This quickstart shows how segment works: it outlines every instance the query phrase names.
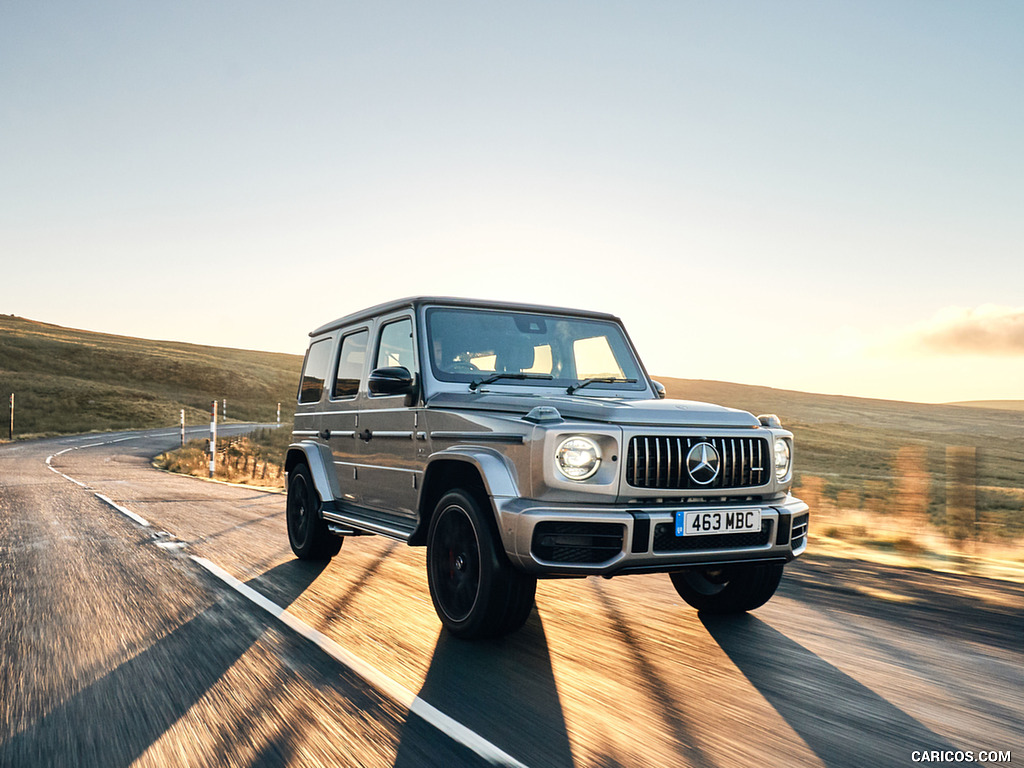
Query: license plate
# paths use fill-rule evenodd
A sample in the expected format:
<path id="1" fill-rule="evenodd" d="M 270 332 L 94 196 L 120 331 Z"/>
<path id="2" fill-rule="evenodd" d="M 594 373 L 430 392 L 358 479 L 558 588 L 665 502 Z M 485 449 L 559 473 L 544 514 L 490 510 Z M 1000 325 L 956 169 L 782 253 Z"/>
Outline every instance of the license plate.
<path id="1" fill-rule="evenodd" d="M 739 510 L 695 511 L 681 510 L 676 512 L 675 520 L 676 536 L 687 536 L 755 532 L 759 532 L 761 528 L 761 510 Z"/>

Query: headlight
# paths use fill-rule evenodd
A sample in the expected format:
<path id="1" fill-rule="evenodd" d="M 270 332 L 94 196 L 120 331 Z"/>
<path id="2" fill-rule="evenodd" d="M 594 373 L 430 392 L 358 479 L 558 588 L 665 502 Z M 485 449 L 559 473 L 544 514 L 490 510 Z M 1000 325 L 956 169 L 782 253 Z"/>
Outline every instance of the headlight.
<path id="1" fill-rule="evenodd" d="M 788 441 L 782 438 L 776 438 L 774 444 L 774 455 L 775 471 L 777 479 L 781 480 L 785 478 L 789 472 L 791 459 L 791 452 Z"/>
<path id="2" fill-rule="evenodd" d="M 592 440 L 581 436 L 575 436 L 563 440 L 559 445 L 555 453 L 555 459 L 556 465 L 561 473 L 570 480 L 585 480 L 596 473 L 601 462 L 599 446 Z"/>

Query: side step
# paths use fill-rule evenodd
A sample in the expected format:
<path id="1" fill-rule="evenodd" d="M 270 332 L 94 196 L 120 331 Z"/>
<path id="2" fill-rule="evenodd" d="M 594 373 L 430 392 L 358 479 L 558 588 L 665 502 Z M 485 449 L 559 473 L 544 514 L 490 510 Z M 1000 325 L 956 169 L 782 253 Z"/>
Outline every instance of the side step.
<path id="1" fill-rule="evenodd" d="M 416 529 L 416 521 L 409 518 L 347 504 L 337 501 L 323 503 L 322 512 L 323 519 L 328 522 L 330 532 L 336 535 L 350 536 L 355 535 L 376 534 L 407 542 Z"/>

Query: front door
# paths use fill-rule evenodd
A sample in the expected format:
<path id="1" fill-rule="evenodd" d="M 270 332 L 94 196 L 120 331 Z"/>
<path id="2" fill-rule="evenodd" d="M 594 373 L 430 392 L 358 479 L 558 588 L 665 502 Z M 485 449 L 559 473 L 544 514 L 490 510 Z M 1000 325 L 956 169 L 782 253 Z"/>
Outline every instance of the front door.
<path id="1" fill-rule="evenodd" d="M 417 404 L 409 402 L 410 395 L 368 395 L 360 412 L 356 433 L 361 452 L 359 485 L 362 495 L 362 504 L 371 508 L 411 518 L 416 518 L 419 491 L 426 459 L 426 443 L 418 437 L 423 434 L 423 427 L 418 423 L 422 416 Z M 370 370 L 383 367 L 404 366 L 418 379 L 419 369 L 412 316 L 406 312 L 383 318 L 379 323 Z"/>

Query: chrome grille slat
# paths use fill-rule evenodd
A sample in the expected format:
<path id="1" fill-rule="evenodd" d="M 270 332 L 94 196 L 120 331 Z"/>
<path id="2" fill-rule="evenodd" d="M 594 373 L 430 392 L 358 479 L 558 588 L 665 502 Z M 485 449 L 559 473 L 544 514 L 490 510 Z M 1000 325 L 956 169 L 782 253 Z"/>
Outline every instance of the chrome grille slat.
<path id="1" fill-rule="evenodd" d="M 682 438 L 676 438 L 676 441 L 678 453 L 678 462 L 676 478 L 677 476 L 677 483 L 682 482 L 685 470 L 684 466 L 685 456 L 685 452 L 683 446 L 683 442 Z"/>
<path id="2" fill-rule="evenodd" d="M 649 485 L 649 475 L 650 453 L 650 448 L 649 439 L 645 438 L 644 443 L 644 476 L 643 480 L 645 486 Z"/>
<path id="3" fill-rule="evenodd" d="M 660 487 L 661 481 L 661 440 L 655 439 L 655 453 L 656 455 L 654 485 Z"/>
<path id="4" fill-rule="evenodd" d="M 632 474 L 627 478 L 627 482 L 635 486 L 637 482 L 637 478 L 636 443 L 631 441 L 628 449 L 627 464 L 627 471 L 631 468 Z"/>
<path id="5" fill-rule="evenodd" d="M 738 466 L 736 459 L 736 443 L 735 439 L 730 439 L 730 455 L 729 474 L 730 478 L 729 482 L 729 486 L 734 487 L 738 484 L 735 477 Z M 723 486 L 724 484 L 724 478 L 723 480 Z"/>
<path id="6" fill-rule="evenodd" d="M 764 458 L 767 449 L 763 437 L 723 437 L 719 436 L 699 437 L 641 435 L 631 438 L 627 451 L 626 483 L 637 488 L 692 490 L 705 489 L 752 488 L 764 485 L 770 476 L 764 466 Z M 692 447 L 701 442 L 708 442 L 719 455 L 719 473 L 712 482 L 702 485 L 692 480 L 687 469 L 687 455 Z"/>
<path id="7" fill-rule="evenodd" d="M 740 466 L 739 485 L 744 486 L 749 485 L 749 474 L 750 466 L 746 461 L 743 441 L 741 439 L 740 444 Z"/>

